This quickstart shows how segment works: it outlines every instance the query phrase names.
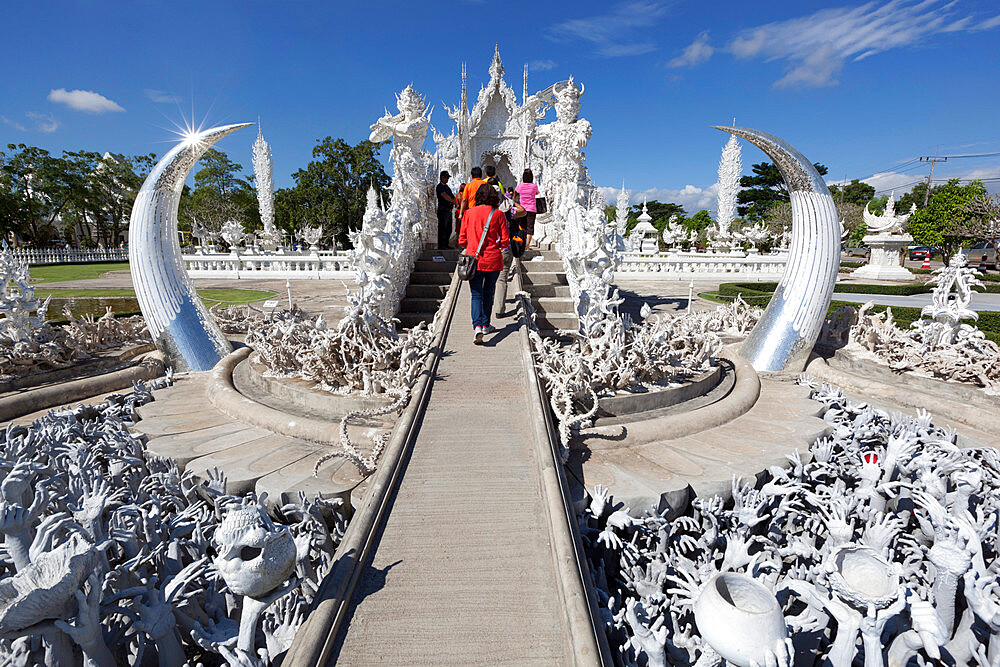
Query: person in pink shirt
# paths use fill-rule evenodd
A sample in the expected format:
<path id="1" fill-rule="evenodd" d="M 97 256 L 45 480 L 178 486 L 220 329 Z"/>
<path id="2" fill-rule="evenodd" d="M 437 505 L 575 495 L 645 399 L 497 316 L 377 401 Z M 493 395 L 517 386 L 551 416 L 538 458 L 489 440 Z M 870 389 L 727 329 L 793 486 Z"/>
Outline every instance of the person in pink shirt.
<path id="1" fill-rule="evenodd" d="M 525 230 L 526 234 L 525 239 L 525 249 L 530 247 L 531 242 L 534 231 L 534 225 L 537 212 L 536 197 L 539 191 L 538 186 L 533 183 L 533 172 L 529 167 L 523 171 L 521 183 L 516 186 L 515 191 L 517 194 L 517 202 L 523 207 L 527 214 L 524 223 Z"/>

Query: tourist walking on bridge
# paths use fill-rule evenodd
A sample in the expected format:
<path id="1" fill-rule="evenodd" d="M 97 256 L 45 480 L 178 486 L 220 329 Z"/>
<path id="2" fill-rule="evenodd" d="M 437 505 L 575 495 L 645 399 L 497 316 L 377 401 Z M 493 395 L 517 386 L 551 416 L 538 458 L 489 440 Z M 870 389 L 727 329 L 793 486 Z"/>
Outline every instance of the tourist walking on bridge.
<path id="1" fill-rule="evenodd" d="M 476 273 L 469 281 L 471 296 L 471 316 L 476 344 L 483 344 L 484 336 L 495 331 L 490 322 L 490 317 L 497 279 L 503 266 L 502 250 L 509 246 L 509 238 L 505 216 L 497 209 L 500 202 L 499 193 L 494 187 L 478 187 L 475 197 L 475 206 L 468 210 L 463 221 L 459 238 L 459 245 L 464 248 L 467 255 L 478 256 Z"/>
<path id="2" fill-rule="evenodd" d="M 438 249 L 442 250 L 450 248 L 450 239 L 452 226 L 451 221 L 453 208 L 455 204 L 456 200 L 448 184 L 450 177 L 449 171 L 442 171 L 440 174 L 440 181 L 436 188 L 437 200 L 438 240 Z"/>
<path id="3" fill-rule="evenodd" d="M 537 212 L 536 198 L 539 192 L 538 186 L 533 183 L 533 173 L 530 168 L 526 168 L 523 172 L 521 182 L 515 187 L 516 196 L 515 200 L 522 206 L 527 213 L 524 223 L 526 233 L 524 247 L 526 251 L 530 246 L 534 231 L 534 225 Z"/>

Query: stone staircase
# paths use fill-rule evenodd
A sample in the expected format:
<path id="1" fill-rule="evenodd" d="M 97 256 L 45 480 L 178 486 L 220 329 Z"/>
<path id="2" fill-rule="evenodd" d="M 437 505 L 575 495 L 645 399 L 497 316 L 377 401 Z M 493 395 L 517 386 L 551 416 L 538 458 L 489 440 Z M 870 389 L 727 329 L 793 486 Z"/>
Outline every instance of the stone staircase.
<path id="1" fill-rule="evenodd" d="M 555 250 L 548 249 L 526 251 L 521 259 L 523 288 L 531 295 L 531 303 L 535 311 L 535 323 L 541 334 L 546 337 L 558 337 L 558 330 L 575 330 L 578 326 L 578 320 L 562 262 Z"/>
<path id="2" fill-rule="evenodd" d="M 409 329 L 423 322 L 429 325 L 445 296 L 457 264 L 459 250 L 448 250 L 426 249 L 416 263 L 397 315 L 402 329 Z M 444 261 L 435 261 L 433 257 L 443 257 Z"/>

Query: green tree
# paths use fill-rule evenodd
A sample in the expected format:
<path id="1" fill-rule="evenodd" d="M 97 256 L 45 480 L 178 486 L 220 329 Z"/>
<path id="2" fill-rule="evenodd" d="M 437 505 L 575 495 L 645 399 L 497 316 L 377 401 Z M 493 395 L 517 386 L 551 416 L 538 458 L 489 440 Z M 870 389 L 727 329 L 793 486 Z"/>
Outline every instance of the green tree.
<path id="1" fill-rule="evenodd" d="M 987 193 L 981 181 L 976 180 L 963 185 L 955 178 L 945 184 L 932 188 L 927 207 L 916 210 L 909 222 L 909 230 L 917 243 L 940 246 L 946 262 L 958 250 L 962 242 L 971 239 L 980 238 L 983 234 L 984 219 L 972 210 L 972 203 Z"/>
<path id="2" fill-rule="evenodd" d="M 658 232 L 662 232 L 670 218 L 675 215 L 681 220 L 686 216 L 685 211 L 681 205 L 669 202 L 665 203 L 655 200 L 646 202 L 647 211 L 652 220 L 651 224 L 656 228 Z M 626 233 L 630 232 L 633 227 L 637 224 L 639 216 L 642 212 L 643 207 L 640 203 L 639 205 L 634 205 L 629 208 L 629 219 L 626 229 Z"/>
<path id="3" fill-rule="evenodd" d="M 692 231 L 699 233 L 699 234 L 714 222 L 708 211 L 704 209 L 697 212 L 689 218 L 686 218 L 683 222 L 684 226 L 689 232 Z"/>
<path id="4" fill-rule="evenodd" d="M 925 198 L 929 201 L 928 190 L 928 185 L 926 181 L 921 181 L 914 186 L 910 191 L 906 193 L 896 202 L 896 211 L 908 211 L 915 204 L 918 210 L 925 206 Z M 932 194 L 944 185 L 932 187 L 930 194 Z"/>
<path id="5" fill-rule="evenodd" d="M 845 186 L 832 185 L 828 187 L 836 203 L 851 203 L 863 207 L 871 200 L 873 199 L 876 191 L 874 187 L 857 179 L 854 179 Z"/>
<path id="6" fill-rule="evenodd" d="M 737 213 L 752 222 L 763 221 L 766 217 L 766 210 L 777 203 L 790 201 L 790 197 L 780 172 L 774 164 L 767 162 L 752 165 L 753 176 L 742 176 L 739 183 L 744 189 L 737 194 Z M 815 162 L 814 166 L 821 175 L 825 175 L 828 171 L 825 166 Z"/>
<path id="7" fill-rule="evenodd" d="M 200 160 L 200 169 L 195 173 L 194 188 L 182 195 L 179 216 L 181 230 L 190 230 L 194 220 L 209 231 L 217 233 L 228 220 L 236 220 L 243 224 L 244 230 L 249 231 L 261 225 L 256 193 L 249 179 L 243 176 L 243 166 L 229 159 L 228 154 L 216 149 L 209 149 Z"/>
<path id="8" fill-rule="evenodd" d="M 57 225 L 76 184 L 64 159 L 51 156 L 49 152 L 43 149 L 22 144 L 8 144 L 9 152 L 0 165 L 5 190 L 3 207 L 0 212 L 6 217 L 0 221 L 0 231 L 5 237 L 11 232 L 38 245 L 45 245 L 58 234 Z"/>
<path id="9" fill-rule="evenodd" d="M 293 174 L 295 187 L 278 190 L 275 195 L 275 223 L 291 233 L 304 226 L 323 225 L 325 238 L 334 238 L 342 248 L 349 244 L 349 231 L 360 228 L 366 204 L 366 191 L 373 186 L 387 204 L 390 180 L 377 156 L 387 142 L 362 141 L 352 146 L 342 139 L 329 137 L 317 141 L 313 149 L 313 161 Z"/>
<path id="10" fill-rule="evenodd" d="M 117 245 L 125 240 L 127 227 L 136 195 L 146 176 L 156 161 L 153 154 L 130 157 L 120 154 L 101 154 L 84 151 L 74 152 L 64 152 L 64 159 L 67 170 L 66 178 L 73 183 L 63 219 L 66 224 L 63 234 L 68 238 L 75 238 L 78 244 L 92 247 L 100 244 L 108 247 Z"/>

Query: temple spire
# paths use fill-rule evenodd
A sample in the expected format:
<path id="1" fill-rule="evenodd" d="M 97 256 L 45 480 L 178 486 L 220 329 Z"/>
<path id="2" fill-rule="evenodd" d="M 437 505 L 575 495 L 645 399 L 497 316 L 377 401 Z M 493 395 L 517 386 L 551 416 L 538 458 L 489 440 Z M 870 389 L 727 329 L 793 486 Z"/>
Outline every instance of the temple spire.
<path id="1" fill-rule="evenodd" d="M 491 81 L 497 81 L 504 76 L 505 72 L 499 53 L 498 42 L 495 46 L 495 51 L 492 63 L 489 69 Z"/>

